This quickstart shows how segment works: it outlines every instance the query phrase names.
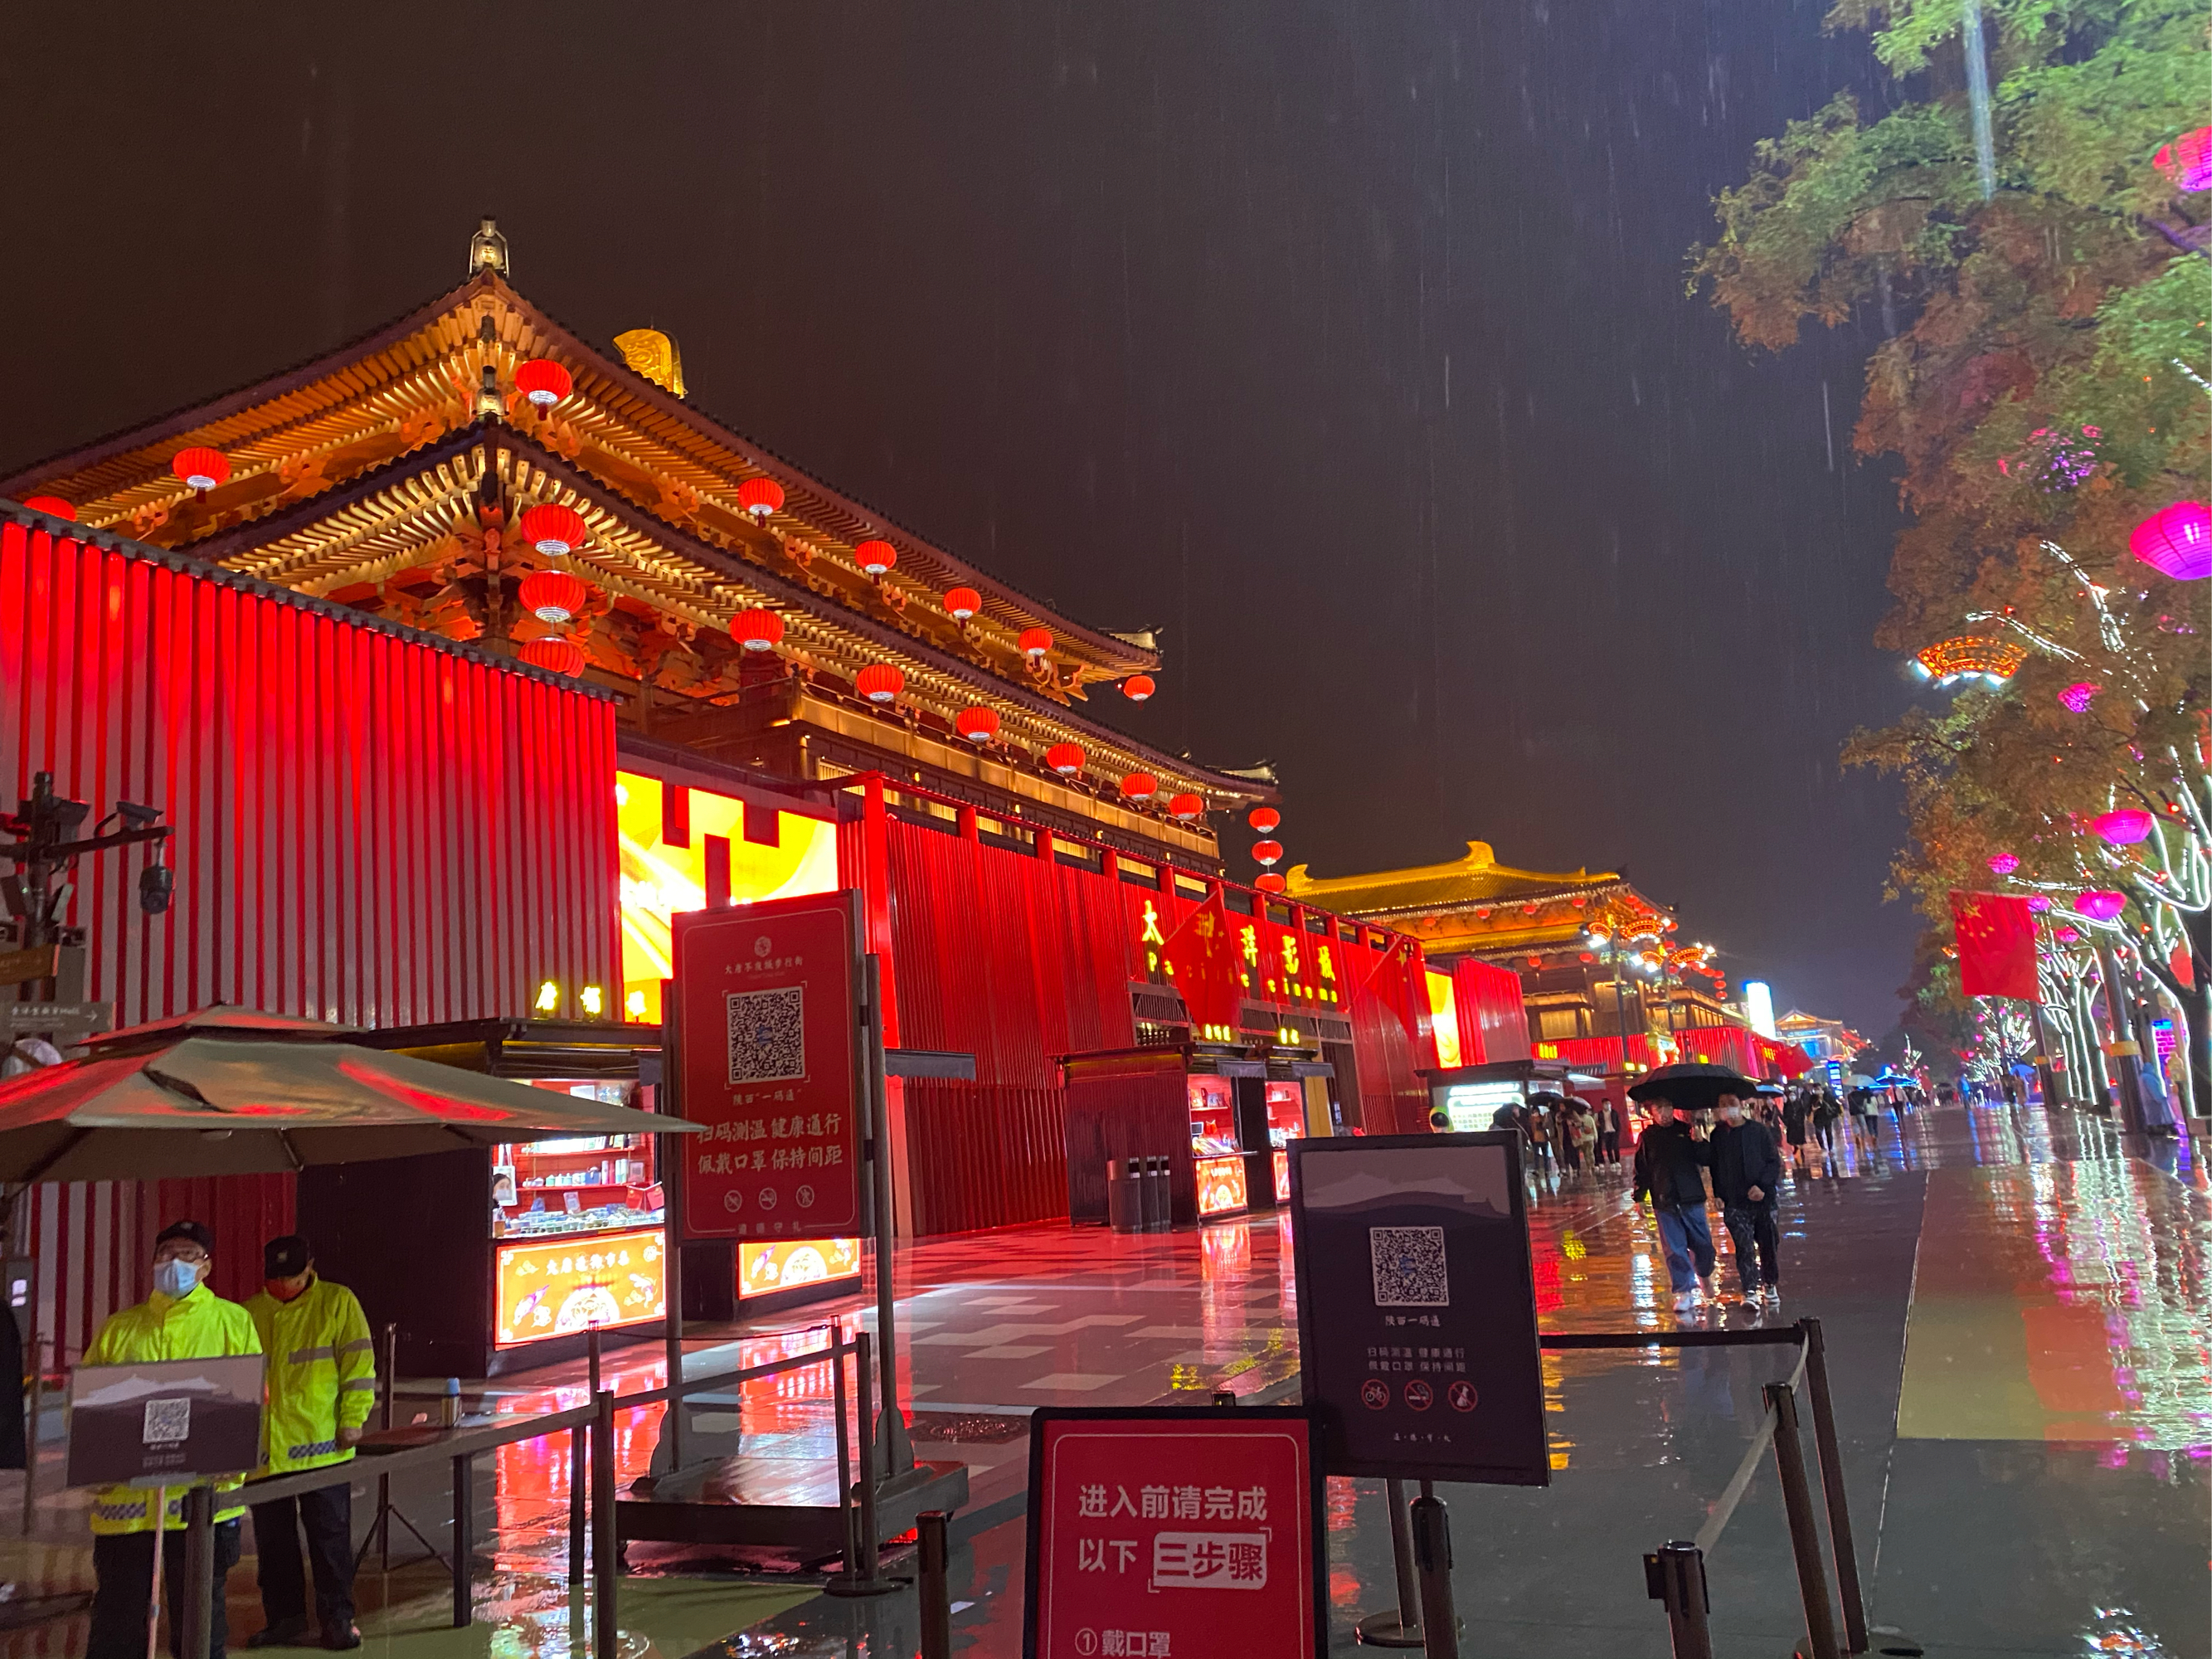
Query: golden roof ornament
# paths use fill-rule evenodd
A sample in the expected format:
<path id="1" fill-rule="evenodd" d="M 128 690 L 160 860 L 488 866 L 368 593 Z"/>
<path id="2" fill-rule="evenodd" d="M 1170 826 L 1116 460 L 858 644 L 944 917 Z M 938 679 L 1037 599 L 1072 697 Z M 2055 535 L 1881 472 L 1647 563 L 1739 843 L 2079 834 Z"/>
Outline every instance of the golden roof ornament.
<path id="1" fill-rule="evenodd" d="M 679 352 L 674 340 L 665 332 L 647 328 L 630 331 L 615 337 L 613 343 L 629 368 L 681 398 L 686 396 Z"/>
<path id="2" fill-rule="evenodd" d="M 497 229 L 495 219 L 485 216 L 471 242 L 469 252 L 469 276 L 473 277 L 487 270 L 494 271 L 504 278 L 511 275 L 507 240 Z"/>

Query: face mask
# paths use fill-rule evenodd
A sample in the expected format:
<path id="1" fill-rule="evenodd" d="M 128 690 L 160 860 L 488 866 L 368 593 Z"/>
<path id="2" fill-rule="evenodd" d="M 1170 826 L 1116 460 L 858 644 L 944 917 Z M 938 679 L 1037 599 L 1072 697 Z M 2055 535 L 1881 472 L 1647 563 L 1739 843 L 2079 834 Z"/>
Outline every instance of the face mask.
<path id="1" fill-rule="evenodd" d="M 294 1286 L 288 1279 L 273 1278 L 264 1280 L 264 1288 L 271 1297 L 281 1303 L 288 1303 L 304 1292 L 305 1285 Z"/>
<path id="2" fill-rule="evenodd" d="M 179 1258 L 173 1257 L 156 1264 L 154 1273 L 154 1287 L 169 1297 L 181 1299 L 200 1282 L 198 1265 Z"/>

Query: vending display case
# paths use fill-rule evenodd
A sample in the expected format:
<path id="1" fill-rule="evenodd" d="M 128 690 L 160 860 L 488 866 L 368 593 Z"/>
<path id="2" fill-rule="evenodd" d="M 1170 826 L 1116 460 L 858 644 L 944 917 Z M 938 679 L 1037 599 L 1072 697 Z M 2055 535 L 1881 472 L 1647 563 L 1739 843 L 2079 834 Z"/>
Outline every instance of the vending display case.
<path id="1" fill-rule="evenodd" d="M 1071 1218 L 1078 1222 L 1106 1220 L 1106 1166 L 1109 1160 L 1165 1156 L 1169 1159 L 1170 1218 L 1177 1226 L 1243 1215 L 1288 1202 L 1288 1141 L 1329 1122 L 1331 1068 L 1306 1054 L 1245 1046 L 1185 1043 L 1073 1055 L 1064 1058 Z"/>
<path id="2" fill-rule="evenodd" d="M 298 1182 L 298 1225 L 315 1243 L 320 1269 L 360 1294 L 374 1321 L 398 1321 L 402 1369 L 417 1375 L 493 1376 L 579 1355 L 593 1325 L 612 1341 L 659 1334 L 668 1310 L 665 1215 L 654 1136 L 559 1139 L 304 1170 Z M 659 1072 L 659 1027 L 607 1021 L 493 1020 L 364 1032 L 353 1040 L 613 1104 L 654 1109 Z"/>
<path id="3" fill-rule="evenodd" d="M 1452 1133 L 1490 1130 L 1496 1113 L 1504 1108 L 1523 1106 L 1533 1093 L 1564 1093 L 1571 1076 L 1565 1063 L 1535 1060 L 1516 1060 L 1421 1073 L 1429 1090 L 1431 1114 L 1441 1109 Z"/>

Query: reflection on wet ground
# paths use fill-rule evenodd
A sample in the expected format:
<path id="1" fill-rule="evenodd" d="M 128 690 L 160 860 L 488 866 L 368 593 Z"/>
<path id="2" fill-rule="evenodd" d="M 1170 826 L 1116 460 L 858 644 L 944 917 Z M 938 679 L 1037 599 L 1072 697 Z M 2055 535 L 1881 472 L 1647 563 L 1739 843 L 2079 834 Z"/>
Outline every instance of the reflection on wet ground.
<path id="1" fill-rule="evenodd" d="M 1826 1329 L 1854 1516 L 1874 1619 L 1947 1654 L 2205 1654 L 2212 1382 L 2206 1272 L 2212 1231 L 2201 1147 L 2124 1144 L 2102 1119 L 2028 1109 L 1971 1109 L 1887 1119 L 1864 1140 L 1839 1127 L 1835 1153 L 1784 1188 L 1784 1321 L 1816 1315 Z M 1296 1391 L 1295 1299 L 1285 1225 L 1267 1215 L 1164 1237 L 1042 1227 L 926 1244 L 900 1253 L 901 1372 L 925 1454 L 970 1463 L 972 1522 L 1015 1515 L 1025 1472 L 1024 1415 L 1037 1405 L 1286 1398 Z M 1760 1385 L 1789 1370 L 1785 1348 L 1546 1355 L 1554 1484 L 1544 1491 L 1447 1486 L 1468 1652 L 1562 1656 L 1665 1654 L 1664 1621 L 1643 1594 L 1642 1552 L 1698 1528 L 1761 1419 Z M 447 1592 L 430 1568 L 377 1589 L 373 1645 L 564 1651 L 589 1617 L 566 1597 L 567 1446 L 550 1440 L 501 1450 L 481 1525 L 499 1522 L 477 1587 L 481 1622 L 471 1633 L 436 1632 Z M 625 1645 L 662 1654 L 913 1655 L 918 1644 L 912 1592 L 869 1603 L 821 1600 L 793 1572 L 739 1573 L 773 1562 L 689 1559 L 712 1577 L 645 1576 L 623 1582 Z M 1665 1328 L 1674 1323 L 1656 1233 L 1618 1169 L 1532 1179 L 1530 1216 L 1541 1322 L 1553 1331 Z M 1802 1628 L 1779 1499 L 1762 1469 L 1708 1564 L 1721 1650 L 1787 1652 Z M 826 1364 L 743 1385 L 745 1451 L 763 1481 L 827 1487 L 834 1442 Z M 988 1524 L 955 1553 L 956 1649 L 980 1657 L 1019 1651 L 1022 1522 Z M 1337 1649 L 1351 1651 L 1350 1623 L 1395 1597 L 1380 1482 L 1332 1481 L 1328 1516 Z M 694 1370 L 810 1349 L 827 1317 L 873 1322 L 860 1296 L 718 1334 L 693 1328 Z M 43 1508 L 37 1538 L 6 1546 L 19 1596 L 89 1587 L 80 1507 L 70 1494 Z M 573 1365 L 534 1374 L 484 1398 L 488 1409 L 525 1412 L 581 1402 L 584 1380 Z M 647 1468 L 659 1408 L 623 1413 L 617 1459 L 625 1480 Z M 82 1619 L 0 1633 L 0 1650 L 81 1651 Z M 658 1344 L 610 1349 L 608 1370 L 619 1390 L 659 1383 Z M 258 1624 L 246 1569 L 234 1581 L 234 1630 Z M 441 1511 L 441 1492 L 422 1498 L 416 1519 Z M 1745 1323 L 1736 1308 L 1698 1317 Z"/>

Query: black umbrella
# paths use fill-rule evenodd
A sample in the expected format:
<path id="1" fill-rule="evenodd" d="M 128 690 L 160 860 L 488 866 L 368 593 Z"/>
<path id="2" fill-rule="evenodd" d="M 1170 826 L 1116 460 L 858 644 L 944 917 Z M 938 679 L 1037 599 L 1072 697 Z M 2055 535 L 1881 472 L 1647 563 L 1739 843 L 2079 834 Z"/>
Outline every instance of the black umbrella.
<path id="1" fill-rule="evenodd" d="M 1653 1071 L 1628 1089 L 1630 1097 L 1641 1102 L 1664 1098 L 1681 1110 L 1699 1110 L 1711 1109 L 1723 1092 L 1747 1101 L 1757 1094 L 1758 1084 L 1726 1066 L 1705 1062 L 1686 1062 L 1663 1066 Z"/>

